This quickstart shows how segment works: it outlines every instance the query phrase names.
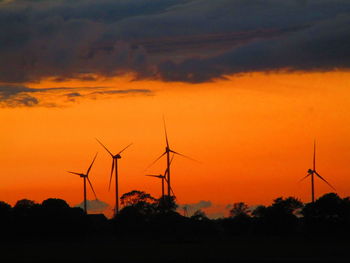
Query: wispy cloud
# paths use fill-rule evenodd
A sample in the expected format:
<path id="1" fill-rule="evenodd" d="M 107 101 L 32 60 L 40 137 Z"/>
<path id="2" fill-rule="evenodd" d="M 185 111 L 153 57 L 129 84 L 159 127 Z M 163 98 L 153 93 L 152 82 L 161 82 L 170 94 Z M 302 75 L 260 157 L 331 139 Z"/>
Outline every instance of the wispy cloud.
<path id="1" fill-rule="evenodd" d="M 145 89 L 129 89 L 125 90 L 114 90 L 96 91 L 89 94 L 91 95 L 96 94 L 105 95 L 112 94 L 110 95 L 117 94 L 125 94 L 140 93 L 145 94 L 152 93 L 151 90 Z"/>
<path id="2" fill-rule="evenodd" d="M 74 102 L 78 99 L 87 99 L 96 98 L 96 96 L 109 95 L 143 94 L 148 95 L 152 93 L 150 90 L 144 89 L 114 89 L 107 87 L 63 87 L 45 88 L 35 89 L 24 86 L 12 85 L 0 85 L 0 107 L 32 107 L 36 106 L 49 107 L 61 106 L 60 100 L 64 97 L 66 98 L 68 102 Z"/>
<path id="3" fill-rule="evenodd" d="M 41 89 L 29 88 L 25 86 L 5 85 L 0 85 L 0 106 L 3 107 L 31 107 L 40 105 L 40 101 L 35 94 L 38 93 L 55 92 L 59 91 L 66 90 L 66 88 Z M 45 104 L 46 107 L 53 104 Z"/>
<path id="4" fill-rule="evenodd" d="M 73 92 L 71 93 L 64 94 L 68 97 L 71 98 L 77 97 L 81 97 L 82 95 L 80 93 L 76 92 Z"/>

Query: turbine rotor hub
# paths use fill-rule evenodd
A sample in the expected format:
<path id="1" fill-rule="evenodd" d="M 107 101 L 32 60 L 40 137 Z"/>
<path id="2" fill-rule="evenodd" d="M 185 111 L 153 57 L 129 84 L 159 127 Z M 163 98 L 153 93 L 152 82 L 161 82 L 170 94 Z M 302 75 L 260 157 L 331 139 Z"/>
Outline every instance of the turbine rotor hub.
<path id="1" fill-rule="evenodd" d="M 314 174 L 316 172 L 314 170 L 310 169 L 308 169 L 308 173 L 310 174 Z"/>

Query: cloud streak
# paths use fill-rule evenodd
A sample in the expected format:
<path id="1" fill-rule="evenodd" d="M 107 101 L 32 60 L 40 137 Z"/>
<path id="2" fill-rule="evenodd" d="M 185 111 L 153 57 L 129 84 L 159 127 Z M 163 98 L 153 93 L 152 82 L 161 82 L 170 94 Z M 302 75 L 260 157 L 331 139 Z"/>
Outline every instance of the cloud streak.
<path id="1" fill-rule="evenodd" d="M 66 87 L 44 88 L 36 89 L 18 85 L 0 85 L 0 107 L 8 107 L 12 108 L 17 107 L 31 107 L 38 106 L 49 107 L 62 106 L 56 99 L 65 97 L 70 102 L 74 102 L 78 99 L 84 99 L 82 98 L 91 99 L 96 98 L 96 96 L 109 95 L 122 95 L 135 94 L 139 95 L 142 94 L 149 95 L 153 93 L 149 90 L 145 89 L 114 89 L 107 87 Z M 51 103 L 48 98 L 46 98 L 53 94 L 56 101 Z"/>
<path id="2" fill-rule="evenodd" d="M 15 0 L 8 2 L 2 1 L 0 7 L 0 57 L 0 82 L 13 83 L 23 83 L 49 77 L 60 79 L 78 78 L 82 80 L 90 73 L 109 77 L 132 72 L 136 78 L 159 79 L 166 81 L 179 81 L 195 83 L 209 81 L 231 74 L 256 71 L 298 70 L 309 71 L 327 71 L 337 69 L 350 69 L 350 36 L 350 2 L 346 0 L 210 0 L 105 0 L 95 1 L 91 0 L 79 1 L 55 0 L 32 1 L 28 0 Z M 23 98 L 23 102 L 31 100 Z"/>

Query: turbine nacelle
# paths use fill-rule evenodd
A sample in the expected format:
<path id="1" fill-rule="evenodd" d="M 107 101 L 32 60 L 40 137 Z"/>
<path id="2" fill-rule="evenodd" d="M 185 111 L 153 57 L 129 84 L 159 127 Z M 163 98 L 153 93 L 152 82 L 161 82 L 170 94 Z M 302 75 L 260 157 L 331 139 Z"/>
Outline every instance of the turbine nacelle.
<path id="1" fill-rule="evenodd" d="M 315 171 L 311 169 L 308 169 L 307 173 L 308 171 L 308 175 L 309 173 L 311 175 L 315 173 Z"/>
<path id="2" fill-rule="evenodd" d="M 121 155 L 119 154 L 117 154 L 112 157 L 115 159 L 121 159 Z"/>

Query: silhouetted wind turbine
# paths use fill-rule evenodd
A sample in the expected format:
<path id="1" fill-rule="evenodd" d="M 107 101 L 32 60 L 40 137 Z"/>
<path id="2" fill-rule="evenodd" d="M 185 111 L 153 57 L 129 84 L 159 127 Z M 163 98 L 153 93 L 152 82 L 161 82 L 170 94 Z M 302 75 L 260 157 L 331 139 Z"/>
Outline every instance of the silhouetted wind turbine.
<path id="1" fill-rule="evenodd" d="M 112 159 L 112 165 L 108 189 L 110 190 L 113 173 L 113 169 L 115 172 L 115 215 L 117 215 L 119 211 L 119 196 L 118 177 L 118 159 L 122 158 L 120 154 L 130 146 L 133 144 L 131 143 L 128 145 L 115 155 L 110 152 L 105 145 L 103 145 L 96 137 L 96 139 L 103 148 L 111 155 Z"/>
<path id="2" fill-rule="evenodd" d="M 336 190 L 333 186 L 322 177 L 316 170 L 316 143 L 314 140 L 314 145 L 313 162 L 313 167 L 312 169 L 308 169 L 308 174 L 299 181 L 302 181 L 308 177 L 310 176 L 311 178 L 311 198 L 313 204 L 315 200 L 314 193 L 314 174 L 326 183 L 333 189 Z"/>
<path id="3" fill-rule="evenodd" d="M 146 175 L 146 176 L 155 177 L 161 179 L 162 196 L 163 199 L 164 197 L 164 181 L 166 181 L 168 183 L 167 177 L 166 176 L 168 172 L 168 168 L 167 168 L 164 173 L 164 174 L 155 175 L 151 174 Z M 170 166 L 172 162 L 174 157 L 174 153 L 170 161 Z M 170 189 L 174 196 L 175 196 L 175 195 L 171 187 L 170 188 Z"/>
<path id="4" fill-rule="evenodd" d="M 92 185 L 92 184 L 89 178 L 89 174 L 93 164 L 97 156 L 97 152 L 96 154 L 86 173 L 87 174 L 82 173 L 78 173 L 69 171 L 68 172 L 72 174 L 78 175 L 83 178 L 84 196 L 84 211 L 86 215 L 87 213 L 87 206 L 86 189 L 86 180 L 87 180 L 95 196 L 96 201 L 97 199 L 97 197 Z"/>
<path id="5" fill-rule="evenodd" d="M 165 137 L 166 143 L 165 152 L 159 156 L 159 157 L 148 166 L 148 168 L 158 161 L 161 158 L 165 155 L 166 155 L 167 167 L 167 183 L 168 187 L 167 188 L 168 196 L 172 195 L 171 194 L 171 189 L 170 164 L 170 153 L 176 154 L 194 161 L 197 161 L 187 156 L 177 152 L 171 149 L 170 148 L 168 139 L 166 125 L 165 120 L 163 117 L 164 127 Z"/>

